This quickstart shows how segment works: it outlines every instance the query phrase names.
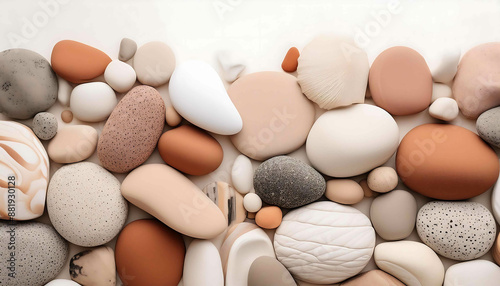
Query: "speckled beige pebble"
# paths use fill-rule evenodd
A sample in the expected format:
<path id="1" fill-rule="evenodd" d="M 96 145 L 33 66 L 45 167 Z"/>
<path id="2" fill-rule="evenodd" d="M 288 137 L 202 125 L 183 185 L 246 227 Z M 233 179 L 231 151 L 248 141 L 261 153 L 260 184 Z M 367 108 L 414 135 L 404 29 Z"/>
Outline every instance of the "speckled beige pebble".
<path id="1" fill-rule="evenodd" d="M 165 120 L 165 106 L 162 98 L 157 90 L 149 86 L 142 85 L 134 88 L 127 93 L 114 109 L 106 123 L 99 138 L 97 149 L 97 154 L 103 167 L 113 172 L 121 173 L 125 173 L 140 165 L 149 158 L 155 148 L 164 126 Z"/>
<path id="2" fill-rule="evenodd" d="M 393 168 L 389 167 L 378 167 L 370 172 L 368 176 L 367 181 L 369 188 L 375 192 L 384 193 L 388 192 L 392 190 L 397 187 L 398 181 L 398 176 L 396 172 Z"/>
<path id="3" fill-rule="evenodd" d="M 352 180 L 346 179 L 333 179 L 328 181 L 326 185 L 326 197 L 332 201 L 343 204 L 355 204 L 361 201 L 364 197 L 364 192 L 362 187 L 356 182 Z"/>

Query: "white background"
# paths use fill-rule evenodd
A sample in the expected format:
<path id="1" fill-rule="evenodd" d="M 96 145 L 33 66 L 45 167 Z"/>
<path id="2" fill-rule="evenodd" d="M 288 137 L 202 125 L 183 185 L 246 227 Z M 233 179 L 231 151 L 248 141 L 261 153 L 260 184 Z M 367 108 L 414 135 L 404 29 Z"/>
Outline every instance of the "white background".
<path id="1" fill-rule="evenodd" d="M 480 43 L 500 40 L 500 1 L 364 1 L 344 1 L 240 0 L 114 1 L 43 0 L 37 1 L 1 0 L 0 5 L 0 50 L 18 47 L 32 49 L 49 59 L 52 48 L 57 41 L 65 39 L 77 40 L 101 49 L 113 58 L 117 57 L 120 40 L 124 37 L 132 38 L 140 45 L 152 40 L 164 41 L 173 48 L 178 63 L 190 59 L 200 59 L 208 61 L 216 68 L 215 54 L 223 49 L 233 51 L 247 63 L 247 73 L 268 70 L 280 70 L 281 61 L 289 47 L 296 46 L 300 50 L 314 37 L 323 33 L 336 34 L 348 34 L 360 39 L 362 33 L 366 35 L 361 43 L 365 49 L 371 62 L 385 48 L 396 45 L 406 45 L 418 50 L 432 66 L 443 52 L 451 48 L 459 48 L 463 52 Z M 215 180 L 228 180 L 230 167 L 237 154 L 227 138 L 215 136 L 224 147 L 225 157 L 222 166 L 211 175 L 192 179 L 201 187 Z M 426 122 L 435 122 L 425 111 L 416 115 L 396 118 L 400 128 L 401 138 L 413 127 Z M 148 216 L 135 207 L 131 207 L 129 221 Z M 459 117 L 453 124 L 460 125 L 475 131 L 474 123 Z M 482 202 L 490 209 L 490 191 L 472 200 Z M 370 200 L 366 199 L 355 207 L 365 213 L 369 212 Z M 377 23 L 376 15 L 389 13 L 388 5 L 396 5 L 389 17 Z M 63 108 L 57 103 L 50 111 L 58 116 Z M 68 262 L 59 277 L 69 278 Z M 148 162 L 162 162 L 156 151 Z M 70 256 L 84 249 L 72 245 Z M 306 160 L 303 151 L 299 150 L 292 155 Z M 167 101 L 166 86 L 159 89 Z M 416 194 L 420 206 L 424 203 L 424 199 Z M 60 165 L 52 164 L 51 169 L 52 174 Z M 446 267 L 450 265 L 452 261 L 443 258 Z M 40 220 L 49 223 L 46 213 Z M 415 231 L 409 239 L 418 240 Z M 394 157 L 386 164 L 394 166 Z M 99 162 L 94 154 L 90 161 Z M 366 269 L 375 268 L 372 261 Z M 95 124 L 99 131 L 104 124 Z M 492 259 L 490 253 L 483 258 Z M 70 124 L 81 123 L 75 120 Z"/>

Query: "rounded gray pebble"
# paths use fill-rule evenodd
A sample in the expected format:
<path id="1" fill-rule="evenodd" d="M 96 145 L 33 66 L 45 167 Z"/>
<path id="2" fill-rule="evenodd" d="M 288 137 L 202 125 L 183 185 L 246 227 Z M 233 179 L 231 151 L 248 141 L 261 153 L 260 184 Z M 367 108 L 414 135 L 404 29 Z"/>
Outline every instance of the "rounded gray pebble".
<path id="1" fill-rule="evenodd" d="M 0 240 L 3 244 L 0 248 L 0 285 L 15 286 L 40 286 L 44 285 L 56 277 L 65 265 L 69 250 L 68 244 L 51 226 L 37 222 L 18 222 L 14 224 L 4 222 L 0 222 Z M 15 261 L 15 274 L 15 279 L 7 275 L 12 272 L 7 268 L 11 266 L 9 260 L 11 256 L 11 251 L 14 255 Z M 8 246 L 14 246 L 16 249 L 8 249 Z"/>
<path id="2" fill-rule="evenodd" d="M 493 146 L 500 148 L 500 107 L 496 107 L 486 111 L 479 116 L 476 122 L 476 128 L 480 137 L 487 142 Z"/>
<path id="3" fill-rule="evenodd" d="M 32 117 L 36 114 L 49 108 L 55 103 L 57 99 L 58 87 L 57 78 L 48 61 L 42 56 L 32 51 L 23 49 L 10 49 L 0 53 L 0 111 L 9 117 L 17 119 L 27 119 Z"/>
<path id="4" fill-rule="evenodd" d="M 434 201 L 426 204 L 418 211 L 416 227 L 418 234 L 422 241 L 436 252 L 445 257 L 456 260 L 469 260 L 481 257 L 488 252 L 495 242 L 496 232 L 496 223 L 490 211 L 484 205 L 474 202 L 456 202 Z"/>
<path id="5" fill-rule="evenodd" d="M 137 50 L 137 46 L 136 42 L 131 39 L 127 38 L 123 38 L 120 44 L 119 55 L 119 60 L 124 62 L 130 60 L 135 54 Z"/>
<path id="6" fill-rule="evenodd" d="M 322 175 L 313 168 L 300 160 L 286 156 L 277 156 L 265 161 L 256 169 L 254 177 L 254 186 L 256 194 L 260 196 L 262 200 L 268 204 L 286 208 L 296 208 L 308 204 L 317 200 L 325 193 L 326 187 L 326 182 Z"/>
<path id="7" fill-rule="evenodd" d="M 53 138 L 56 134 L 58 129 L 58 122 L 56 116 L 50 113 L 46 112 L 41 112 L 36 114 L 33 120 L 32 128 L 34 133 L 39 139 L 44 140 L 49 140 Z"/>

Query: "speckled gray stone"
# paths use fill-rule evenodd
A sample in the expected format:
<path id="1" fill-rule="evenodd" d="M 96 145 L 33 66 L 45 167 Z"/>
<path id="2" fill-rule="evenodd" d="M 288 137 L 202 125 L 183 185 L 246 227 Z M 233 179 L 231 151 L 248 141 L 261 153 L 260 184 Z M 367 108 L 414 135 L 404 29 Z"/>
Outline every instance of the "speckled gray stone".
<path id="1" fill-rule="evenodd" d="M 32 129 L 35 134 L 39 139 L 44 140 L 49 140 L 53 138 L 57 134 L 58 126 L 58 122 L 56 116 L 50 113 L 46 112 L 41 112 L 36 114 L 33 120 Z"/>
<path id="2" fill-rule="evenodd" d="M 29 50 L 21 49 L 10 49 L 0 53 L 0 112 L 12 118 L 19 119 L 27 119 L 32 117 L 39 112 L 44 111 L 51 107 L 57 101 L 58 85 L 57 78 L 48 61 L 39 54 Z"/>
<path id="3" fill-rule="evenodd" d="M 13 286 L 40 286 L 44 285 L 56 277 L 62 269 L 66 261 L 69 250 L 68 244 L 51 226 L 37 222 L 19 222 L 15 224 L 11 224 L 6 222 L 0 222 L 0 240 L 2 244 L 0 248 L 0 285 Z M 15 278 L 8 277 L 10 264 L 9 260 L 12 252 L 14 253 L 15 263 Z M 7 248 L 11 245 L 11 249 Z M 15 231 L 11 232 L 12 228 Z"/>
<path id="4" fill-rule="evenodd" d="M 326 183 L 322 175 L 310 166 L 298 159 L 286 156 L 277 156 L 263 162 L 256 170 L 254 176 L 254 186 L 256 193 L 260 196 L 262 200 L 268 204 L 286 208 L 296 208 L 308 204 L 317 200 L 325 193 Z"/>
<path id="5" fill-rule="evenodd" d="M 476 122 L 476 128 L 479 136 L 484 140 L 493 146 L 500 148 L 500 107 L 496 107 L 486 111 L 479 116 Z"/>
<path id="6" fill-rule="evenodd" d="M 89 162 L 82 162 L 61 167 L 52 177 L 48 188 L 47 199 L 47 210 L 52 224 L 63 237 L 74 244 L 86 247 L 98 246 L 107 243 L 117 235 L 122 228 L 127 217 L 128 207 L 126 200 L 121 195 L 119 181 L 110 173 L 99 165 Z"/>
<path id="7" fill-rule="evenodd" d="M 487 253 L 494 243 L 496 234 L 496 223 L 490 211 L 484 205 L 474 202 L 456 202 L 435 201 L 425 204 L 418 212 L 416 226 L 418 234 L 422 241 L 436 252 L 445 257 L 456 260 L 468 260 L 478 258 Z"/>
<path id="8" fill-rule="evenodd" d="M 119 55 L 119 60 L 122 61 L 127 61 L 132 58 L 135 54 L 137 50 L 137 46 L 136 42 L 131 39 L 127 38 L 123 38 L 120 44 Z"/>

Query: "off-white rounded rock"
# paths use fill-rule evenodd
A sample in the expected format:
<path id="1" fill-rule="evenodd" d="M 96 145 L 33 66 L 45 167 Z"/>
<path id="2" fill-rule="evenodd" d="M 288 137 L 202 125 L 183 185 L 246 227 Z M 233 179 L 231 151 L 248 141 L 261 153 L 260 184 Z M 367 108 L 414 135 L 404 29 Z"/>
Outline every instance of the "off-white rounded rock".
<path id="1" fill-rule="evenodd" d="M 432 101 L 433 102 L 437 100 L 439 98 L 451 98 L 452 96 L 452 90 L 448 85 L 441 83 L 433 83 L 432 96 L 431 102 Z"/>
<path id="2" fill-rule="evenodd" d="M 71 93 L 73 88 L 72 87 L 66 80 L 59 76 L 57 76 L 58 82 L 58 101 L 64 106 L 69 106 Z"/>
<path id="3" fill-rule="evenodd" d="M 451 121 L 458 117 L 459 111 L 458 105 L 456 101 L 452 98 L 439 98 L 433 102 L 429 108 L 429 114 L 433 117 L 445 121 Z"/>
<path id="4" fill-rule="evenodd" d="M 370 189 L 376 192 L 383 193 L 388 192 L 392 190 L 397 187 L 398 181 L 398 176 L 394 168 L 390 167 L 378 167 L 370 172 L 367 178 L 367 182 Z"/>
<path id="5" fill-rule="evenodd" d="M 99 122 L 105 120 L 110 115 L 117 103 L 117 99 L 115 93 L 111 87 L 105 83 L 99 82 L 93 82 L 89 83 L 86 83 L 76 86 L 71 93 L 70 106 L 73 113 L 74 117 L 80 120 L 88 122 Z"/>
<path id="6" fill-rule="evenodd" d="M 187 250 L 184 262 L 183 281 L 184 286 L 198 286 L 202 285 L 209 286 L 224 286 L 224 278 L 220 255 L 218 250 L 213 243 L 207 240 L 193 240 Z"/>
<path id="7" fill-rule="evenodd" d="M 239 155 L 235 160 L 232 167 L 231 173 L 231 177 L 233 185 L 238 192 L 242 194 L 247 194 L 252 190 L 253 186 L 253 179 L 254 173 L 251 161 L 249 158 L 244 155 Z"/>
<path id="8" fill-rule="evenodd" d="M 262 201 L 260 197 L 257 194 L 253 193 L 250 193 L 246 194 L 243 201 L 244 207 L 248 212 L 256 212 L 260 210 L 262 206 Z"/>
<path id="9" fill-rule="evenodd" d="M 136 74 L 134 69 L 129 65 L 124 62 L 118 60 L 114 60 L 109 63 L 105 70 L 104 75 L 105 79 L 109 86 L 110 86 L 116 91 L 120 93 L 124 93 L 130 90 L 136 81 Z"/>
<path id="10" fill-rule="evenodd" d="M 71 280 L 65 279 L 55 279 L 50 282 L 44 285 L 47 286 L 79 286 L 81 285 Z"/>
<path id="11" fill-rule="evenodd" d="M 445 277 L 444 286 L 497 286 L 500 280 L 500 267 L 494 263 L 486 260 L 474 260 L 472 261 L 464 262 L 453 265 L 448 268 Z"/>
<path id="12" fill-rule="evenodd" d="M 452 81 L 456 73 L 461 54 L 461 50 L 459 48 L 450 49 L 444 50 L 441 54 L 441 59 L 435 63 L 431 64 L 430 68 L 433 79 L 435 82 L 446 83 Z"/>

